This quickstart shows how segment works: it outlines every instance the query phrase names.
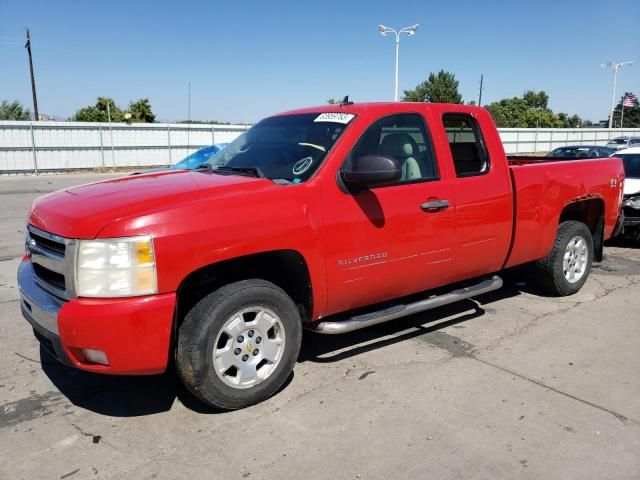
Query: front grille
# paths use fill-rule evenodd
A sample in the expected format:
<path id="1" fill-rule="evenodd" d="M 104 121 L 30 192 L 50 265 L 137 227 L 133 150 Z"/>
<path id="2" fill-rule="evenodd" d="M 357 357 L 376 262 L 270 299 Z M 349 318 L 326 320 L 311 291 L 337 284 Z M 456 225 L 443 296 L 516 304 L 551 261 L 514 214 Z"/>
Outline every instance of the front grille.
<path id="1" fill-rule="evenodd" d="M 35 274 L 40 280 L 60 290 L 65 290 L 66 288 L 65 279 L 64 275 L 52 271 L 36 263 L 33 263 L 33 266 Z"/>
<path id="2" fill-rule="evenodd" d="M 56 255 L 64 257 L 65 255 L 66 248 L 65 244 L 46 238 L 31 231 L 29 234 L 31 238 L 36 244 L 39 249 L 52 253 Z"/>

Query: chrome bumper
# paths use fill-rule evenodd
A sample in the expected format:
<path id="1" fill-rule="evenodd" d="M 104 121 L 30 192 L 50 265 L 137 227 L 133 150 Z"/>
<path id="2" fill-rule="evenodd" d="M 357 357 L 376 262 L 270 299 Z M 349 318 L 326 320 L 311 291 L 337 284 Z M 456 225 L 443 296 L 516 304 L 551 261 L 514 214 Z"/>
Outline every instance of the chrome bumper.
<path id="1" fill-rule="evenodd" d="M 34 277 L 35 276 L 33 267 L 30 261 L 24 261 L 20 263 L 18 270 L 18 282 L 21 298 L 21 305 L 22 313 L 26 320 L 35 327 L 38 326 L 52 334 L 59 335 L 57 319 L 58 313 L 65 301 L 51 294 L 36 284 Z"/>

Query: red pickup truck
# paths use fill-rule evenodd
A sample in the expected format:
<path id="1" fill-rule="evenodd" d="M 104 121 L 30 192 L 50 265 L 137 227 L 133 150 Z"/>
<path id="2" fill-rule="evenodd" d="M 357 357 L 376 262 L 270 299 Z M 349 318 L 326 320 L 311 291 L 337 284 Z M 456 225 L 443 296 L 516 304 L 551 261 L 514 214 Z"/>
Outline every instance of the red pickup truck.
<path id="1" fill-rule="evenodd" d="M 500 288 L 502 281 L 494 273 L 513 266 L 534 261 L 541 290 L 557 296 L 576 293 L 587 279 L 593 260 L 601 260 L 604 241 L 613 235 L 621 210 L 624 174 L 619 158 L 540 162 L 534 159 L 507 159 L 497 131 L 487 111 L 473 106 L 420 103 L 343 104 L 290 111 L 262 120 L 196 171 L 168 171 L 110 180 L 67 189 L 36 199 L 28 218 L 25 255 L 18 272 L 22 311 L 41 343 L 63 363 L 91 372 L 140 375 L 162 373 L 171 361 L 188 389 L 206 403 L 230 410 L 268 399 L 287 380 L 297 360 L 303 327 L 329 334 L 351 331 Z M 429 295 L 429 290 L 455 284 L 443 294 Z"/>

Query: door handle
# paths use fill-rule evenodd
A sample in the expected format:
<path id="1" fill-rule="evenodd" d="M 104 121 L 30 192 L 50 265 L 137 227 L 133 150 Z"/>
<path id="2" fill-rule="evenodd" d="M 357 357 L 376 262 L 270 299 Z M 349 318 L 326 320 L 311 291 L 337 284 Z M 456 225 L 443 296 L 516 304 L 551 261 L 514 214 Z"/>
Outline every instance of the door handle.
<path id="1" fill-rule="evenodd" d="M 441 211 L 447 209 L 449 206 L 449 200 L 432 200 L 434 201 L 429 201 L 422 204 L 421 208 L 423 211 L 431 213 Z"/>

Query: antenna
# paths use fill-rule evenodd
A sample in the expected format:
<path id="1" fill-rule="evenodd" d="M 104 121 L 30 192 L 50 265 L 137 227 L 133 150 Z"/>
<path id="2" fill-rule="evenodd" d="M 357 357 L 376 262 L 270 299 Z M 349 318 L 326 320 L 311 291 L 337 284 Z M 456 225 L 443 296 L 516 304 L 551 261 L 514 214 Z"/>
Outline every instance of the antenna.
<path id="1" fill-rule="evenodd" d="M 342 100 L 340 103 L 341 108 L 342 107 L 351 105 L 355 102 L 353 102 L 349 100 L 349 95 L 346 95 Z"/>

